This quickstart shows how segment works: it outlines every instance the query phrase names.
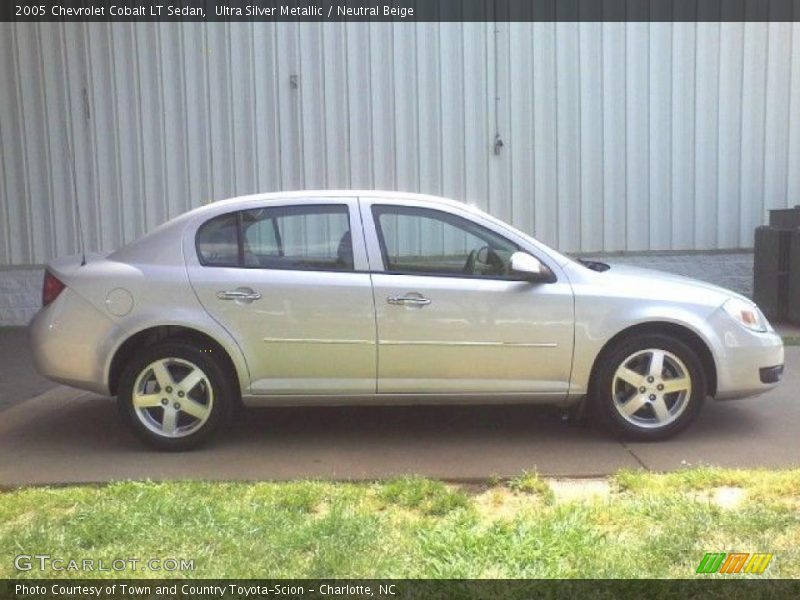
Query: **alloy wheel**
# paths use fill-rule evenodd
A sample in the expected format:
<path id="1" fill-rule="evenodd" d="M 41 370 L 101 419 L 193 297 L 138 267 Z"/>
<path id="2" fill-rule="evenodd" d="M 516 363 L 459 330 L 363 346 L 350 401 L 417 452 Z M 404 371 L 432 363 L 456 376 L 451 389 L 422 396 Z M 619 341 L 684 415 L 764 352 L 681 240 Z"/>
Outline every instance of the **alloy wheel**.
<path id="1" fill-rule="evenodd" d="M 140 372 L 134 384 L 132 400 L 135 414 L 141 423 L 151 431 L 162 437 L 177 438 L 188 436 L 200 429 L 208 420 L 211 415 L 214 401 L 214 393 L 208 377 L 198 366 L 187 360 L 178 358 L 163 358 L 151 363 Z"/>
<path id="2" fill-rule="evenodd" d="M 692 392 L 692 379 L 688 369 L 681 359 L 671 352 L 660 349 L 645 349 L 628 356 L 617 369 L 612 380 L 612 395 L 615 408 L 622 418 L 638 427 L 654 429 L 663 427 L 675 421 L 687 409 Z"/>

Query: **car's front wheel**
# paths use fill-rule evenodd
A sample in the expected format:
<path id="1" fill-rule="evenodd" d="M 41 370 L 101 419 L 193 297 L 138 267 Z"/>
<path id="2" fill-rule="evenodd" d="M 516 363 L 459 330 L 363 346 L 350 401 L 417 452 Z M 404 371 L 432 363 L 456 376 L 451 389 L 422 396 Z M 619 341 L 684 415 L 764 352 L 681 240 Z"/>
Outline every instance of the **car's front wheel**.
<path id="1" fill-rule="evenodd" d="M 123 418 L 138 437 L 150 445 L 163 450 L 186 450 L 206 441 L 229 418 L 233 401 L 233 396 L 222 366 L 210 355 L 188 342 L 167 340 L 149 347 L 134 357 L 122 374 L 118 396 L 118 405 Z"/>
<path id="2" fill-rule="evenodd" d="M 707 393 L 706 379 L 702 363 L 693 349 L 680 340 L 666 335 L 650 334 L 629 337 L 601 357 L 593 387 L 593 401 L 612 429 L 626 437 L 645 441 L 665 439 L 684 429 L 698 414 Z"/>

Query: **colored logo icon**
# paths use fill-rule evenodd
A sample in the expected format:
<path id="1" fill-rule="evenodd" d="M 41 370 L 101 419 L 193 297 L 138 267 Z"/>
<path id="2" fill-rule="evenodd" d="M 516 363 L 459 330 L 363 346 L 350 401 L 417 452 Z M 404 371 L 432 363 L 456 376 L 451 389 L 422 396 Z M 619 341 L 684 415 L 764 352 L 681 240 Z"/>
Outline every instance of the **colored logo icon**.
<path id="1" fill-rule="evenodd" d="M 767 568 L 774 554 L 764 553 L 706 553 L 697 568 L 696 573 L 701 574 L 710 574 L 714 573 L 735 574 L 741 573 L 758 574 L 762 574 Z"/>

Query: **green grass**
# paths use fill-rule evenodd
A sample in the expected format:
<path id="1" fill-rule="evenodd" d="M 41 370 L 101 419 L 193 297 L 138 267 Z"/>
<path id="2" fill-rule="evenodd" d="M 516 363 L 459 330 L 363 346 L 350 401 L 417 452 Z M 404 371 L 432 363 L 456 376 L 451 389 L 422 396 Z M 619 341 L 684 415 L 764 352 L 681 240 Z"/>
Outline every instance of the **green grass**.
<path id="1" fill-rule="evenodd" d="M 442 516 L 459 509 L 465 509 L 469 507 L 469 499 L 466 494 L 459 490 L 451 489 L 441 482 L 417 477 L 408 477 L 390 481 L 377 488 L 377 497 L 381 502 L 381 509 L 391 509 L 402 508 L 419 511 L 422 515 L 437 516 Z"/>
<path id="2" fill-rule="evenodd" d="M 800 336 L 783 336 L 783 341 L 785 346 L 800 346 Z"/>
<path id="3" fill-rule="evenodd" d="M 118 483 L 102 486 L 23 489 L 0 493 L 0 577 L 84 577 L 82 572 L 16 572 L 13 566 L 14 555 L 45 553 L 55 557 L 104 559 L 108 562 L 118 557 L 194 559 L 195 571 L 168 575 L 194 577 L 454 578 L 611 577 L 691 577 L 705 552 L 770 552 L 776 555 L 764 577 L 800 577 L 800 470 L 772 471 L 744 471 L 701 468 L 660 475 L 625 470 L 612 478 L 610 496 L 557 503 L 546 481 L 531 472 L 505 482 L 496 480 L 485 486 L 465 488 L 420 478 L 406 478 L 380 483 Z M 741 504 L 728 509 L 714 502 L 714 492 L 726 486 L 743 490 Z M 162 572 L 135 572 L 136 577 L 163 576 Z"/>

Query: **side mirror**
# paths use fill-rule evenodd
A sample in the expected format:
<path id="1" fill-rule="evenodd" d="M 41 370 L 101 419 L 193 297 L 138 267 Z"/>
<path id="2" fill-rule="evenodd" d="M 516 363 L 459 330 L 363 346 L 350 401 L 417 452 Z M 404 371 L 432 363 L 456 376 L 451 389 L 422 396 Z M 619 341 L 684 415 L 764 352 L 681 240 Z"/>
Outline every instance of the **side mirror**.
<path id="1" fill-rule="evenodd" d="M 536 258 L 527 253 L 518 251 L 512 254 L 510 261 L 510 269 L 512 274 L 518 275 L 528 281 L 538 283 L 552 283 L 555 279 L 553 272 L 545 265 Z"/>

